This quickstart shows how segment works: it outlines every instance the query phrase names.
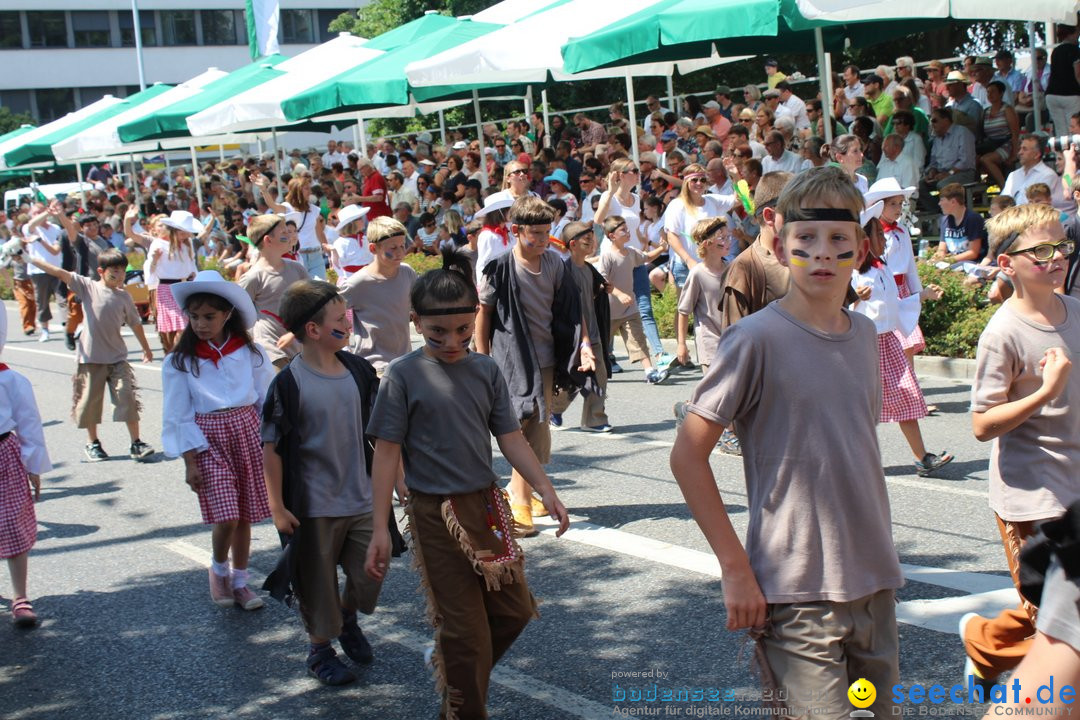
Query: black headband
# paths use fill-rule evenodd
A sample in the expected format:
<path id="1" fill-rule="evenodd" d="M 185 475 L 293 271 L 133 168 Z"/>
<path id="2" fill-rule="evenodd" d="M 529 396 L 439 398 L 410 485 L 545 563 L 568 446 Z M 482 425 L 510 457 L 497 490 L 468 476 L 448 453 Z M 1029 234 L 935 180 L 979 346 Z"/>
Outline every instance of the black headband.
<path id="1" fill-rule="evenodd" d="M 565 241 L 567 245 L 572 242 L 574 242 L 587 235 L 593 234 L 593 229 L 587 229 Z"/>
<path id="2" fill-rule="evenodd" d="M 1017 232 L 1013 232 L 1008 235 L 999 245 L 996 251 L 996 255 L 1006 254 L 1009 249 L 1019 237 L 1021 233 Z"/>
<path id="3" fill-rule="evenodd" d="M 302 328 L 308 322 L 326 306 L 331 301 L 342 297 L 336 292 L 326 296 L 321 299 L 313 306 L 311 310 L 302 317 L 297 320 L 293 327 L 289 328 L 295 335 L 298 328 Z"/>
<path id="4" fill-rule="evenodd" d="M 840 208 L 799 208 L 798 217 L 788 218 L 788 222 L 811 221 L 833 221 L 852 222 L 859 223 L 859 218 L 848 209 Z"/>
<path id="5" fill-rule="evenodd" d="M 476 306 L 467 306 L 463 307 L 454 307 L 430 309 L 416 312 L 418 316 L 436 316 L 462 314 L 475 314 L 476 310 Z"/>
<path id="6" fill-rule="evenodd" d="M 407 233 L 403 231 L 400 231 L 383 237 L 376 241 L 374 241 L 376 244 L 396 237 L 406 237 Z"/>

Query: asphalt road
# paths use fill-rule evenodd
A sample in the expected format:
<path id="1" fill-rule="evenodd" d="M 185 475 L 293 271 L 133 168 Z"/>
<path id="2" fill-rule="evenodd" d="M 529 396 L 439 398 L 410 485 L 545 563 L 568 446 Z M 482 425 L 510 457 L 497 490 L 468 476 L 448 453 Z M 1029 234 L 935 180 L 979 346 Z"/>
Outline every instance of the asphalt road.
<path id="1" fill-rule="evenodd" d="M 100 437 L 113 459 L 97 464 L 83 462 L 84 436 L 70 423 L 72 356 L 57 339 L 43 345 L 22 337 L 10 306 L 11 337 L 1 359 L 32 380 L 55 469 L 43 478 L 38 542 L 31 554 L 30 592 L 43 623 L 35 631 L 17 631 L 9 624 L 10 578 L 0 571 L 0 717 L 48 720 L 114 718 L 435 718 L 439 706 L 421 656 L 430 638 L 416 576 L 405 561 L 394 561 L 376 615 L 361 620 L 375 648 L 376 662 L 360 671 L 360 682 L 343 688 L 324 688 L 304 674 L 305 637 L 295 612 L 270 600 L 259 613 L 218 609 L 208 598 L 209 530 L 201 524 L 195 498 L 183 483 L 183 462 L 156 456 L 150 464 L 136 464 L 126 456 L 127 436 L 120 424 L 104 424 Z M 757 685 L 741 652 L 742 636 L 725 630 L 718 569 L 667 468 L 674 432 L 672 403 L 687 398 L 700 373 L 679 373 L 662 386 L 647 386 L 635 367 L 612 381 L 607 409 L 617 432 L 603 436 L 568 429 L 555 433 L 549 473 L 576 521 L 570 533 L 556 540 L 550 530 L 524 542 L 530 585 L 541 602 L 542 618 L 532 623 L 496 670 L 489 702 L 492 718 L 528 720 L 611 717 L 628 709 L 685 717 L 756 706 Z M 973 440 L 967 411 L 968 385 L 925 377 L 924 392 L 942 411 L 922 424 L 930 450 L 950 449 L 958 458 L 936 478 L 918 478 L 898 426 L 881 426 L 879 434 L 892 508 L 894 537 L 909 582 L 899 593 L 901 680 L 906 684 L 959 683 L 963 657 L 955 622 L 967 610 L 997 611 L 1015 600 L 986 495 L 988 447 Z M 133 337 L 128 340 L 144 407 L 142 438 L 160 448 L 161 406 L 160 356 L 151 366 L 139 365 Z M 746 528 L 745 493 L 739 459 L 716 454 L 713 466 L 738 530 Z M 652 687 L 719 690 L 727 702 L 632 703 L 619 694 Z M 257 584 L 274 563 L 278 541 L 269 521 L 254 529 L 252 567 Z M 500 457 L 496 468 L 506 477 L 510 469 Z M 576 404 L 565 417 L 574 426 Z"/>

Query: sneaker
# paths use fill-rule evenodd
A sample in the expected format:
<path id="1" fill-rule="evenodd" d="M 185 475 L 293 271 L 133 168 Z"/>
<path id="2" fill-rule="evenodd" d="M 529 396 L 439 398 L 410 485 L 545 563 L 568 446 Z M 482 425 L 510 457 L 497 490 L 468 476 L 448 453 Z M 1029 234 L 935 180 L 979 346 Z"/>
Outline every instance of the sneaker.
<path id="1" fill-rule="evenodd" d="M 99 440 L 85 445 L 85 454 L 89 461 L 94 462 L 110 459 L 108 455 L 104 450 Z"/>
<path id="2" fill-rule="evenodd" d="M 613 428 L 611 424 L 606 423 L 598 426 L 588 426 L 581 428 L 584 430 L 589 432 L 602 433 L 607 433 L 612 432 Z"/>
<path id="3" fill-rule="evenodd" d="M 342 632 L 338 639 L 342 649 L 353 662 L 360 664 L 371 664 L 374 659 L 373 650 L 358 624 L 354 621 L 345 624 Z"/>
<path id="4" fill-rule="evenodd" d="M 982 687 L 984 699 L 989 700 L 989 692 L 998 679 L 997 677 L 991 678 L 984 678 L 978 671 L 972 659 L 965 652 L 965 662 L 962 681 L 966 684 L 970 676 L 977 687 Z M 965 640 L 966 634 L 966 627 L 971 620 L 979 617 L 977 613 L 966 613 L 961 618 L 959 622 L 959 635 L 962 642 L 966 644 Z"/>
<path id="5" fill-rule="evenodd" d="M 561 413 L 550 413 L 549 420 L 551 426 L 555 428 L 561 428 L 563 424 L 563 419 Z"/>
<path id="6" fill-rule="evenodd" d="M 433 657 L 435 648 L 431 645 L 426 647 L 424 653 L 424 665 L 430 674 L 434 674 L 435 670 Z"/>
<path id="7" fill-rule="evenodd" d="M 646 372 L 645 381 L 647 383 L 653 385 L 659 384 L 666 380 L 669 374 L 667 370 L 659 371 L 655 368 L 653 368 Z"/>
<path id="8" fill-rule="evenodd" d="M 265 606 L 262 599 L 246 585 L 242 587 L 232 589 L 232 597 L 236 605 L 240 606 L 243 610 L 251 611 L 259 609 Z"/>
<path id="9" fill-rule="evenodd" d="M 74 351 L 76 347 L 75 338 L 74 334 L 70 333 L 65 333 L 65 344 L 66 348 L 70 351 Z"/>
<path id="10" fill-rule="evenodd" d="M 610 370 L 611 374 L 619 374 L 624 372 L 620 365 L 615 361 L 610 362 Z"/>
<path id="11" fill-rule="evenodd" d="M 154 454 L 154 449 L 150 446 L 140 440 L 135 440 L 130 447 L 130 457 L 134 460 L 142 460 Z"/>
<path id="12" fill-rule="evenodd" d="M 680 427 L 683 423 L 687 414 L 687 403 L 683 401 L 679 401 L 674 404 L 673 411 L 676 423 L 676 427 Z"/>
<path id="13" fill-rule="evenodd" d="M 310 676 L 315 678 L 325 685 L 336 686 L 344 685 L 353 682 L 357 679 L 351 670 L 343 664 L 332 647 L 327 647 L 319 651 L 311 654 L 306 659 L 307 671 Z"/>
<path id="14" fill-rule="evenodd" d="M 955 458 L 947 452 L 943 451 L 939 456 L 928 452 L 921 460 L 914 463 L 918 476 L 925 477 L 932 475 L 936 471 L 950 462 Z"/>
<path id="15" fill-rule="evenodd" d="M 533 524 L 531 503 L 522 505 L 514 504 L 511 505 L 512 514 L 515 522 L 514 536 L 518 538 L 532 537 L 538 534 Z"/>
<path id="16" fill-rule="evenodd" d="M 15 599 L 12 603 L 11 608 L 14 626 L 23 629 L 27 629 L 35 627 L 38 623 L 38 619 L 29 600 L 23 596 Z"/>
<path id="17" fill-rule="evenodd" d="M 718 442 L 718 447 L 722 453 L 735 456 L 741 456 L 741 445 L 738 438 L 732 430 L 724 430 Z"/>
<path id="18" fill-rule="evenodd" d="M 50 341 L 50 333 L 48 329 L 42 329 L 42 332 L 38 339 L 38 343 L 44 343 Z"/>
<path id="19" fill-rule="evenodd" d="M 662 371 L 668 369 L 677 358 L 673 355 L 666 352 L 662 352 L 655 356 L 654 363 L 657 369 Z"/>
<path id="20" fill-rule="evenodd" d="M 230 579 L 228 576 L 222 577 L 217 575 L 212 569 L 208 569 L 209 577 L 210 594 L 213 602 L 220 607 L 232 607 L 235 603 Z"/>

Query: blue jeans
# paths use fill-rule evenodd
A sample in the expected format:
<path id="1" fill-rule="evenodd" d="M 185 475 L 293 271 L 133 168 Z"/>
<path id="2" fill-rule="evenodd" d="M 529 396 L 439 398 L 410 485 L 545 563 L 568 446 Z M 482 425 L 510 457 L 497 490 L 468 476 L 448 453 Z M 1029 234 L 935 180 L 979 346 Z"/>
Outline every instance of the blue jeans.
<path id="1" fill-rule="evenodd" d="M 311 278 L 317 278 L 325 280 L 327 276 L 326 273 L 324 254 L 320 251 L 318 252 L 302 252 L 298 253 L 299 258 L 306 267 Z"/>
<path id="2" fill-rule="evenodd" d="M 659 355 L 663 350 L 653 312 L 651 296 L 651 284 L 649 280 L 650 265 L 644 265 L 634 268 L 633 288 L 647 341 L 652 355 Z"/>
<path id="3" fill-rule="evenodd" d="M 674 279 L 677 288 L 681 290 L 684 286 L 688 278 L 689 272 L 689 268 L 685 262 L 678 256 L 675 253 L 671 253 L 670 267 L 671 273 Z"/>

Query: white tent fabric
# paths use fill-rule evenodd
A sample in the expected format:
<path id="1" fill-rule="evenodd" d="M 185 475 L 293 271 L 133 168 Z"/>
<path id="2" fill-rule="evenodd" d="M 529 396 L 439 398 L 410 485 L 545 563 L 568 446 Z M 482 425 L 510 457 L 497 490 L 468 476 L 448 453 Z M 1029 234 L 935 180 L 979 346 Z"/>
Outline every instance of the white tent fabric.
<path id="1" fill-rule="evenodd" d="M 82 120 L 122 101 L 122 99 L 111 95 L 107 95 L 99 100 L 77 111 L 68 114 L 52 122 L 42 125 L 35 129 L 17 136 L 0 145 L 0 166 L 3 166 L 3 158 L 4 154 L 27 143 L 44 137 L 50 134 Z"/>
<path id="2" fill-rule="evenodd" d="M 797 0 L 797 8 L 806 19 L 839 22 L 851 22 L 887 19 L 906 19 L 916 14 L 920 17 L 952 17 L 958 19 L 984 19 L 1071 23 L 1075 22 L 1079 3 L 1075 0 L 1028 0 L 1024 3 L 1013 0 L 921 0 L 916 7 L 892 0 Z"/>
<path id="3" fill-rule="evenodd" d="M 709 67 L 717 62 L 719 58 L 675 63 L 665 62 L 597 70 L 576 74 L 564 73 L 561 49 L 571 35 L 578 36 L 593 32 L 656 4 L 659 0 L 622 0 L 618 3 L 598 3 L 593 0 L 569 0 L 450 50 L 406 66 L 406 74 L 410 82 L 417 86 L 430 86 L 477 83 L 541 83 L 547 80 L 548 72 L 557 81 L 634 76 L 669 76 L 676 67 L 683 73 Z M 477 20 L 487 19 L 481 12 L 472 19 Z"/>
<path id="4" fill-rule="evenodd" d="M 281 101 L 333 77 L 348 69 L 369 61 L 379 55 L 381 51 L 363 47 L 368 40 L 342 32 L 338 37 L 281 63 L 274 68 L 284 74 L 192 116 L 187 119 L 189 129 L 194 137 L 222 133 L 239 133 L 283 127 L 292 124 L 286 119 L 281 107 Z"/>
<path id="5" fill-rule="evenodd" d="M 316 122 L 350 122 L 359 119 L 410 118 L 414 117 L 418 114 L 423 115 L 432 114 L 470 103 L 472 98 L 436 102 L 418 103 L 413 98 L 409 105 L 390 106 L 367 110 L 332 114 L 313 118 Z"/>
<path id="6" fill-rule="evenodd" d="M 58 161 L 64 161 L 130 152 L 142 152 L 145 148 L 125 147 L 116 130 L 122 125 L 153 113 L 172 104 L 188 98 L 200 92 L 203 87 L 228 74 L 216 68 L 211 68 L 199 75 L 163 93 L 148 101 L 98 124 L 53 146 L 53 152 Z M 156 150 L 156 142 L 139 143 L 146 146 L 145 150 Z M 185 147 L 190 143 L 185 141 Z"/>

